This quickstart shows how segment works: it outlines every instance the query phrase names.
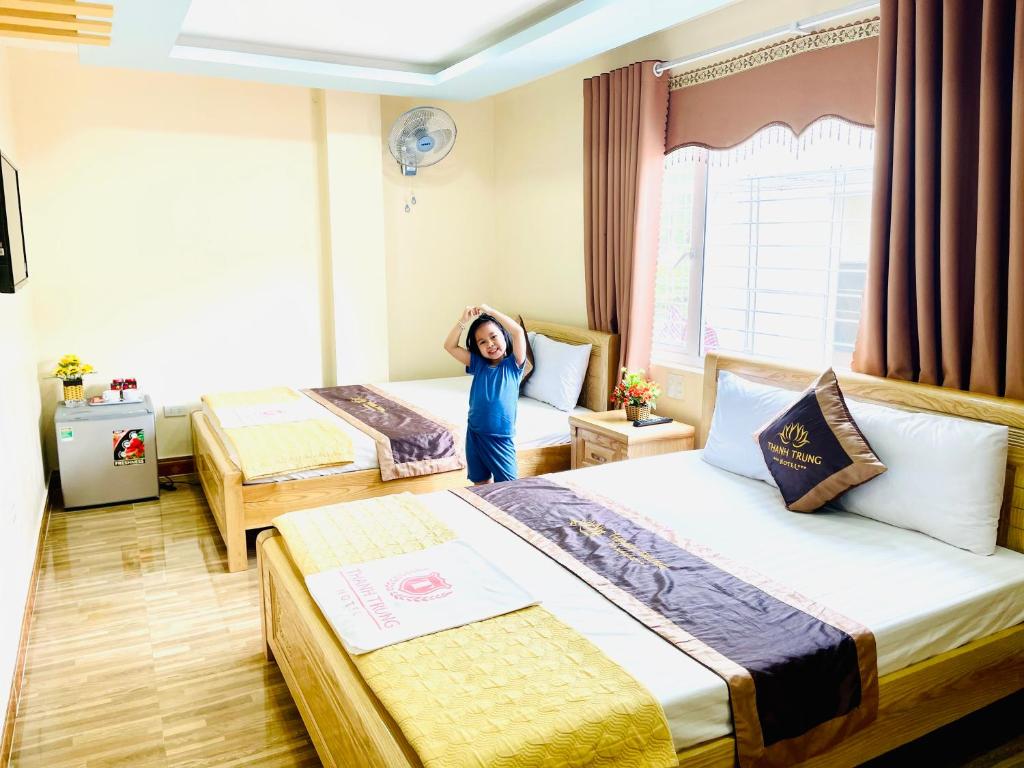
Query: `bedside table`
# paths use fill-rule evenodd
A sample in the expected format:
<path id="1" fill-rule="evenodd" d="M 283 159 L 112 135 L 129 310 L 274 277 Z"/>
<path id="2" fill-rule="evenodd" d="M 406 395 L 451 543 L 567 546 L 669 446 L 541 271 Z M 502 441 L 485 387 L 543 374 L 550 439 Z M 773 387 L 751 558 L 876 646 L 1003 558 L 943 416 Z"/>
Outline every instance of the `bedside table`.
<path id="1" fill-rule="evenodd" d="M 693 449 L 695 429 L 692 425 L 675 422 L 643 427 L 633 427 L 631 422 L 626 419 L 624 410 L 614 410 L 570 415 L 571 467 L 573 469 L 641 457 Z"/>

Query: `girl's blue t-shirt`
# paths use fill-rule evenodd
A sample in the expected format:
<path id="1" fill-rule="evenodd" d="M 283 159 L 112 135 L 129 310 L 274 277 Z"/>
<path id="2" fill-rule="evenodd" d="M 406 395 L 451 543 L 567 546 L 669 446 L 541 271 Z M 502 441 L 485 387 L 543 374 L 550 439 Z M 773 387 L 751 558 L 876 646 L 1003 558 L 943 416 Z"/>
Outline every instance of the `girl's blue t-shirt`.
<path id="1" fill-rule="evenodd" d="M 474 376 L 469 395 L 469 412 L 468 423 L 469 429 L 479 434 L 507 437 L 514 437 L 520 384 L 524 368 L 518 365 L 514 355 L 509 354 L 493 367 L 481 356 L 472 354 L 466 371 Z"/>

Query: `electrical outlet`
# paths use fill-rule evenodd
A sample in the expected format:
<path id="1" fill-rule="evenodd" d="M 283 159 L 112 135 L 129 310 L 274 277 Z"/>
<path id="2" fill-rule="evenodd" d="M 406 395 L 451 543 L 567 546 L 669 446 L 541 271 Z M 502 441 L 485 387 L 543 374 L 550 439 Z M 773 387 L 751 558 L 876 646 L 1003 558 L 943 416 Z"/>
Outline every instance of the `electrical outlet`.
<path id="1" fill-rule="evenodd" d="M 188 408 L 184 405 L 165 405 L 163 408 L 164 417 L 182 417 L 188 415 Z"/>
<path id="2" fill-rule="evenodd" d="M 685 394 L 684 385 L 684 377 L 680 374 L 669 374 L 667 378 L 667 389 L 666 393 L 668 397 L 675 399 L 683 399 Z"/>

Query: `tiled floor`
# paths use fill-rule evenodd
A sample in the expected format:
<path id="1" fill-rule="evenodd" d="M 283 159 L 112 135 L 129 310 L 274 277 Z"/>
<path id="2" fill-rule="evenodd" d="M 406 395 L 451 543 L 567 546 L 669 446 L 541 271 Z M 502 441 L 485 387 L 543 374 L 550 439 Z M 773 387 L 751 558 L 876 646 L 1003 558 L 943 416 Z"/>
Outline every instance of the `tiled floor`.
<path id="1" fill-rule="evenodd" d="M 224 569 L 225 553 L 200 491 L 186 484 L 157 501 L 72 512 L 53 512 L 47 533 L 28 651 L 23 693 L 15 728 L 11 766 L 49 768 L 115 766 L 317 766 L 319 762 L 277 667 L 263 660 L 254 554 L 249 571 L 231 574 Z"/>

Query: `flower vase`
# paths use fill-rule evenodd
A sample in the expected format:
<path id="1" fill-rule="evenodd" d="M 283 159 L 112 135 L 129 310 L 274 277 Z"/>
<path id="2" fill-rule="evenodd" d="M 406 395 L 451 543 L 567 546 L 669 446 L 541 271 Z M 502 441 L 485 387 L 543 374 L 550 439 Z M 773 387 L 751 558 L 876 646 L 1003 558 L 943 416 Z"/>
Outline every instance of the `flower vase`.
<path id="1" fill-rule="evenodd" d="M 625 408 L 627 420 L 632 421 L 640 420 L 650 418 L 651 414 L 651 408 L 649 404 L 639 405 L 626 404 Z"/>
<path id="2" fill-rule="evenodd" d="M 83 381 L 81 377 L 63 380 L 63 392 L 64 402 L 66 406 L 73 407 L 83 405 L 85 400 Z"/>

